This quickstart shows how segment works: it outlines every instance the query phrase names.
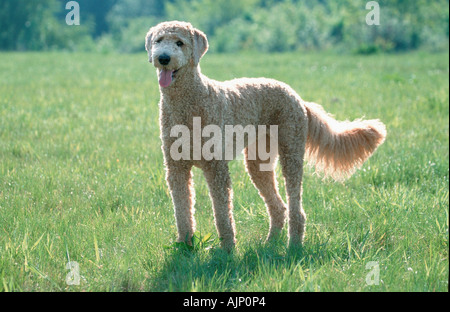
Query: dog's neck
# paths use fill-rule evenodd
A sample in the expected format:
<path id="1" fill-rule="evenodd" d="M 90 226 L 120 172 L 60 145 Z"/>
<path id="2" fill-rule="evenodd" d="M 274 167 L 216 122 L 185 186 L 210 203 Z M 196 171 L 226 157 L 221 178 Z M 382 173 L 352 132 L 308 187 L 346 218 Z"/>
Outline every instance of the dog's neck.
<path id="1" fill-rule="evenodd" d="M 177 73 L 179 74 L 173 84 L 166 88 L 160 87 L 161 98 L 164 98 L 164 101 L 170 103 L 173 98 L 178 104 L 180 98 L 184 98 L 188 101 L 196 100 L 192 97 L 200 97 L 204 94 L 208 92 L 207 84 L 205 79 L 200 70 L 200 66 L 193 67 L 187 67 L 184 71 Z"/>

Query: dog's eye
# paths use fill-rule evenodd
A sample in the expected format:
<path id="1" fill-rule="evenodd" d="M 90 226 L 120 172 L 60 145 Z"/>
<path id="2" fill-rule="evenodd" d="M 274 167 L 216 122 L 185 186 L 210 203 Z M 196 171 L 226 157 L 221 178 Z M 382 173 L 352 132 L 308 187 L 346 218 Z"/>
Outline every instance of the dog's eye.
<path id="1" fill-rule="evenodd" d="M 184 45 L 185 44 L 181 41 L 177 41 L 176 44 L 179 48 L 180 47 Z"/>
<path id="2" fill-rule="evenodd" d="M 157 40 L 156 39 L 155 43 L 159 43 L 162 42 L 162 38 L 161 38 Z"/>

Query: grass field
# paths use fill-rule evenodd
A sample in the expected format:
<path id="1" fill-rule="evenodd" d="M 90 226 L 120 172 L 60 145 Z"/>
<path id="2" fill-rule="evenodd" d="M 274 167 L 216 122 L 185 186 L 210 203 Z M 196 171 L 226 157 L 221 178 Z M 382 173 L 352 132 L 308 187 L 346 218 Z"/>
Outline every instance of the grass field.
<path id="1" fill-rule="evenodd" d="M 0 291 L 448 291 L 449 207 L 449 55 L 417 52 L 412 54 L 361 56 L 324 54 L 206 55 L 202 61 L 202 71 L 213 79 L 222 80 L 238 77 L 272 77 L 290 84 L 304 99 L 320 103 L 338 119 L 379 118 L 387 125 L 388 139 L 355 175 L 343 183 L 324 181 L 308 167 L 304 179 L 303 204 L 308 217 L 306 237 L 303 248 L 286 249 L 286 229 L 280 242 L 264 244 L 268 228 L 268 217 L 264 206 L 244 169 L 242 160 L 230 163 L 234 190 L 234 208 L 237 231 L 237 250 L 230 256 L 220 249 L 205 181 L 200 171 L 195 171 L 196 194 L 197 244 L 192 250 L 175 246 L 176 231 L 172 205 L 165 182 L 158 123 L 158 85 L 154 68 L 147 63 L 146 55 L 35 53 L 0 53 Z M 79 286 L 66 281 L 77 268 L 67 266 L 69 261 L 77 261 L 80 276 Z M 284 186 L 278 169 L 281 192 L 284 197 Z"/>

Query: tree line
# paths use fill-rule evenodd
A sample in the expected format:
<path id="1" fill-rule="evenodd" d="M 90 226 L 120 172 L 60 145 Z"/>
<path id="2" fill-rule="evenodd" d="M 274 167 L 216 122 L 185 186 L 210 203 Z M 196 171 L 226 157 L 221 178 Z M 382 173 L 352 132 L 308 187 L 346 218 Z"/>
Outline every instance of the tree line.
<path id="1" fill-rule="evenodd" d="M 65 21 L 67 0 L 0 0 L 0 50 L 52 50 L 118 52 L 143 52 L 143 39 L 148 28 L 159 22 L 167 20 L 181 20 L 188 21 L 208 35 L 212 50 L 216 52 L 235 52 L 245 50 L 273 52 L 332 49 L 340 51 L 361 53 L 390 52 L 412 50 L 421 48 L 436 51 L 448 49 L 449 27 L 449 0 L 379 0 L 379 25 L 369 25 L 365 22 L 368 11 L 365 0 L 164 0 L 78 0 L 80 11 L 80 26 L 68 26 Z"/>

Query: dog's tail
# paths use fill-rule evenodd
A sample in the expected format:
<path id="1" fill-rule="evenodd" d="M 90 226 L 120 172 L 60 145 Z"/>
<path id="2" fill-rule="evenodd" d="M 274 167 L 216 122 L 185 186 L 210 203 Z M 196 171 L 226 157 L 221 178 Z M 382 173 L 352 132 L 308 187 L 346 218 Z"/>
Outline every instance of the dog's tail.
<path id="1" fill-rule="evenodd" d="M 337 180 L 341 180 L 349 176 L 368 159 L 378 146 L 384 142 L 386 135 L 386 127 L 380 120 L 373 120 L 337 121 L 325 111 L 320 105 L 313 103 L 305 102 L 308 119 L 308 132 L 306 146 L 306 155 L 309 161 L 313 161 L 317 170 L 323 171 L 326 176 L 330 176 Z"/>

